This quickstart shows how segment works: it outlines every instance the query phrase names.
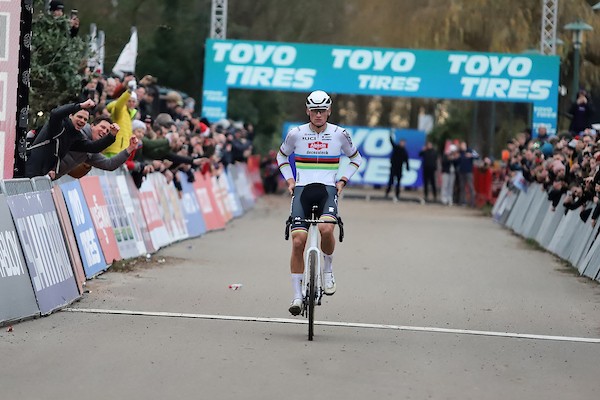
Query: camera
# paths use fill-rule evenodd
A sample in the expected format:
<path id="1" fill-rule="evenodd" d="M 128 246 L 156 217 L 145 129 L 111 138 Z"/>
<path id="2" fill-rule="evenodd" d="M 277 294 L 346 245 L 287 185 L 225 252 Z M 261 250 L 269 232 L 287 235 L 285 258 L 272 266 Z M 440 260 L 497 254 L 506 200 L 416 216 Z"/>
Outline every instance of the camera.
<path id="1" fill-rule="evenodd" d="M 76 18 L 78 15 L 78 10 L 76 9 L 72 9 L 71 12 L 71 19 Z"/>

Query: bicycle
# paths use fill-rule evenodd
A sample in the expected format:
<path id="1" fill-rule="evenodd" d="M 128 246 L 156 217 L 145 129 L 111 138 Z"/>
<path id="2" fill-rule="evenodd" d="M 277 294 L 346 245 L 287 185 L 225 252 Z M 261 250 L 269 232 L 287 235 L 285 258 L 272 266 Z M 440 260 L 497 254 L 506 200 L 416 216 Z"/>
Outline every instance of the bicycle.
<path id="1" fill-rule="evenodd" d="M 319 244 L 320 233 L 316 225 L 324 223 L 337 224 L 339 228 L 339 241 L 343 243 L 344 234 L 343 223 L 339 215 L 337 221 L 327 221 L 319 220 L 317 216 L 318 207 L 313 204 L 310 219 L 302 219 L 298 218 L 292 221 L 291 215 L 286 222 L 285 240 L 289 240 L 290 227 L 293 221 L 297 221 L 304 222 L 310 224 L 309 228 L 304 257 L 305 262 L 304 275 L 302 283 L 303 297 L 303 305 L 302 316 L 308 317 L 308 340 L 312 342 L 314 334 L 314 309 L 315 305 L 321 305 L 321 301 L 324 291 L 322 284 L 323 280 L 323 272 L 321 268 L 321 264 L 323 256 Z"/>

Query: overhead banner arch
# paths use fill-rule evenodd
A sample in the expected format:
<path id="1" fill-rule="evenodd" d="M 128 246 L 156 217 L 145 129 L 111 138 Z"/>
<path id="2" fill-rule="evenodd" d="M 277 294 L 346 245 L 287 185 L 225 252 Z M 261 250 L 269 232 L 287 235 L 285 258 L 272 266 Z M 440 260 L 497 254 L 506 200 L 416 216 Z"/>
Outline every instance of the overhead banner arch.
<path id="1" fill-rule="evenodd" d="M 309 92 L 318 89 L 340 94 L 375 95 L 397 97 L 435 98 L 478 101 L 521 102 L 533 104 L 533 129 L 543 124 L 551 134 L 556 133 L 558 101 L 559 57 L 555 56 L 382 48 L 309 44 L 208 39 L 206 45 L 202 107 L 203 116 L 214 121 L 227 117 L 228 88 L 241 89 Z"/>

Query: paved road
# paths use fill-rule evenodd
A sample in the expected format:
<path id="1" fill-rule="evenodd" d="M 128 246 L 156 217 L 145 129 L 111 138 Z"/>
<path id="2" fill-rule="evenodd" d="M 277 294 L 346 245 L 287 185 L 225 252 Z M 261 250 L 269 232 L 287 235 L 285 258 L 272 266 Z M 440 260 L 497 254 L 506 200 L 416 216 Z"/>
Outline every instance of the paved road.
<path id="1" fill-rule="evenodd" d="M 15 325 L 13 333 L 0 332 L 0 392 L 5 399 L 298 399 L 315 396 L 337 399 L 374 398 L 409 399 L 592 399 L 600 397 L 597 379 L 600 363 L 600 285 L 579 277 L 550 255 L 533 249 L 518 238 L 472 210 L 404 202 L 398 203 L 344 199 L 341 205 L 348 237 L 338 249 L 334 263 L 339 292 L 318 309 L 317 320 L 334 324 L 317 326 L 315 342 L 306 341 L 306 325 L 294 324 L 287 312 L 291 291 L 288 272 L 289 244 L 282 239 L 289 199 L 279 196 L 262 198 L 255 209 L 223 230 L 167 247 L 159 253 L 166 263 L 143 265 L 128 273 L 109 272 L 87 284 L 91 292 L 72 306 L 76 309 L 100 309 L 103 313 L 60 312 L 48 317 Z M 146 312 L 150 315 L 109 314 L 116 310 Z M 243 283 L 242 290 L 228 290 L 230 283 Z M 246 321 L 227 320 L 231 317 L 245 317 Z"/>

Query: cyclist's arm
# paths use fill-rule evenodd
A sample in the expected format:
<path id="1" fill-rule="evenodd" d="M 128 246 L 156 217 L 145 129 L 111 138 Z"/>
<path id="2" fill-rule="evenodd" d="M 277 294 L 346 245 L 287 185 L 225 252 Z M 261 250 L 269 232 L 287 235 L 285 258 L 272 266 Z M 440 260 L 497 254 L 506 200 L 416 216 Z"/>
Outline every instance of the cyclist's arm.
<path id="1" fill-rule="evenodd" d="M 350 135 L 345 130 L 343 131 L 345 138 L 342 139 L 342 150 L 345 155 L 350 159 L 350 162 L 344 171 L 341 180 L 347 182 L 354 174 L 359 168 L 362 162 L 362 157 L 357 148 L 353 144 Z"/>
<path id="2" fill-rule="evenodd" d="M 297 135 L 294 133 L 300 131 L 296 128 L 289 131 L 284 141 L 281 145 L 278 152 L 277 157 L 277 161 L 279 169 L 281 173 L 286 181 L 293 180 L 294 178 L 292 170 L 289 161 L 289 156 L 294 152 L 295 148 Z"/>

